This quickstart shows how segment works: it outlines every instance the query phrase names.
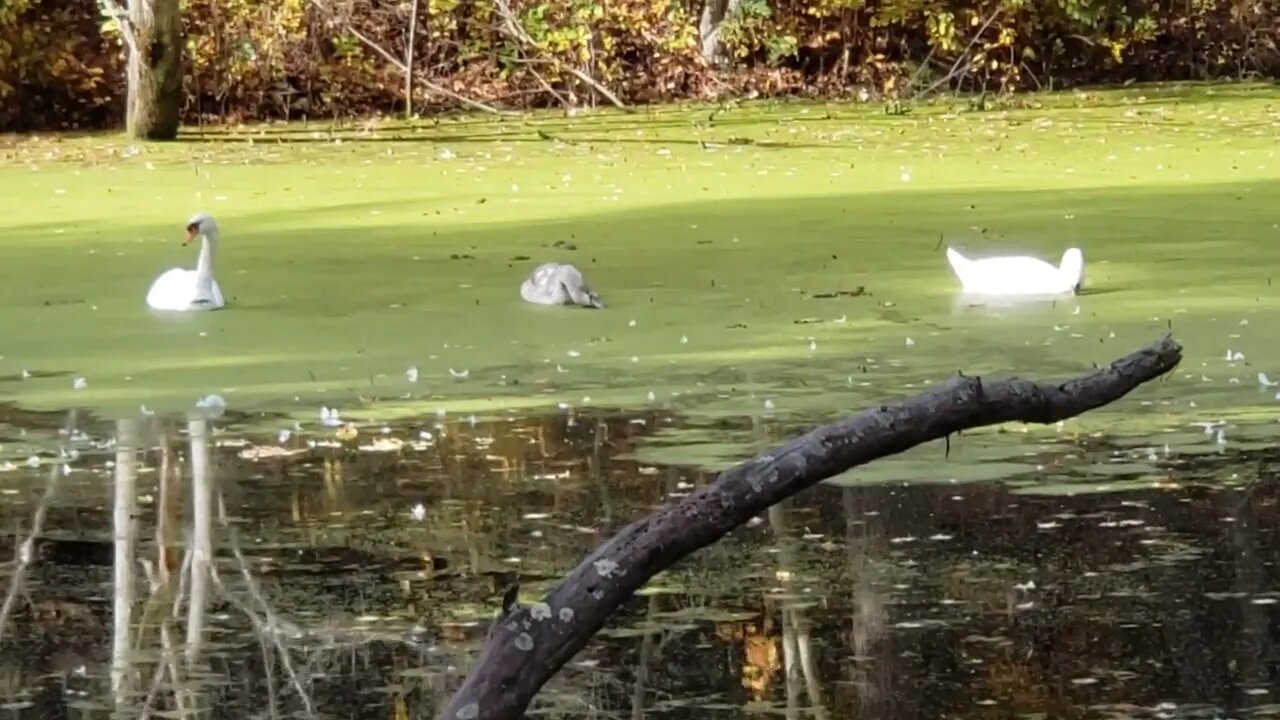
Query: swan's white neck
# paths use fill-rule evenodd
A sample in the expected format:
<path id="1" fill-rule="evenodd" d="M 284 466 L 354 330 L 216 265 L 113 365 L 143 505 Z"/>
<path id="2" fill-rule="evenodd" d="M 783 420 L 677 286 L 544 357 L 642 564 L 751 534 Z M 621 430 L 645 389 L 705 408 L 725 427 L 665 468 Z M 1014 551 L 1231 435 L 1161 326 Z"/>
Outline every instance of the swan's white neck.
<path id="1" fill-rule="evenodd" d="M 196 279 L 198 291 L 206 292 L 210 290 L 212 285 L 214 268 L 214 258 L 218 236 L 217 230 L 210 230 L 201 234 L 201 248 L 196 267 Z"/>

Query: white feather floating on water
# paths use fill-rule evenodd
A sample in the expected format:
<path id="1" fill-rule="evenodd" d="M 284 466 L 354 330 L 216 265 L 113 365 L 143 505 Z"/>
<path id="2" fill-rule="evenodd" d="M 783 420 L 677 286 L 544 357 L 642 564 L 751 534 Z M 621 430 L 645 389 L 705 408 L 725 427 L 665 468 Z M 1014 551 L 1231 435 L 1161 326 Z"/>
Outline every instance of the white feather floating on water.
<path id="1" fill-rule="evenodd" d="M 225 400 L 220 396 L 215 394 L 211 394 L 197 400 L 195 404 L 196 408 L 207 411 L 215 417 L 219 416 L 225 411 L 227 404 Z"/>

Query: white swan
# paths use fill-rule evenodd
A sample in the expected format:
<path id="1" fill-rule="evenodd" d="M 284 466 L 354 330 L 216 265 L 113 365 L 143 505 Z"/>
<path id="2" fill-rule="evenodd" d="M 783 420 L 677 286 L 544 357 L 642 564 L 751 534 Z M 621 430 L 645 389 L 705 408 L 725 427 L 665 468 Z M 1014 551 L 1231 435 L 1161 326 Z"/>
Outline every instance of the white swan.
<path id="1" fill-rule="evenodd" d="M 190 219 L 186 227 L 186 238 L 183 242 L 184 247 L 198 236 L 203 240 L 195 271 L 177 268 L 166 271 L 156 279 L 147 294 L 146 303 L 153 309 L 171 311 L 190 311 L 215 310 L 225 306 L 222 291 L 213 276 L 214 258 L 219 237 L 219 229 L 213 218 L 205 213 L 198 213 Z"/>
<path id="2" fill-rule="evenodd" d="M 581 272 L 572 264 L 546 263 L 537 267 L 523 282 L 520 289 L 521 297 L 527 302 L 546 305 L 577 305 L 585 307 L 603 309 L 605 305 L 598 295 L 586 282 Z"/>
<path id="3" fill-rule="evenodd" d="M 998 296 L 1075 294 L 1079 292 L 1083 282 L 1084 264 L 1082 250 L 1072 247 L 1063 254 L 1060 266 L 1056 267 L 1043 260 L 1027 256 L 1001 256 L 977 259 L 968 258 L 948 246 L 947 260 L 960 281 L 963 293 Z"/>

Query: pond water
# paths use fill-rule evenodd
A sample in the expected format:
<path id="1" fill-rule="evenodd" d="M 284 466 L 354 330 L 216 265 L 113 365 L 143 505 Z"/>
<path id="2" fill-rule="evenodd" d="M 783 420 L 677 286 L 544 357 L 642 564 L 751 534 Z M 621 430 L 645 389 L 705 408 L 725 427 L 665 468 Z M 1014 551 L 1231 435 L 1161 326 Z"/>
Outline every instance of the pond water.
<path id="1" fill-rule="evenodd" d="M 0 624 L 0 711 L 14 717 L 434 717 L 466 671 L 511 584 L 531 603 L 609 534 L 731 465 L 820 423 L 927 389 L 957 373 L 1055 379 L 1087 372 L 1173 331 L 1186 353 L 1176 371 L 1108 407 L 1053 426 L 1008 425 L 971 432 L 848 472 L 794 498 L 653 580 L 538 697 L 535 715 L 605 717 L 1266 717 L 1279 715 L 1275 545 L 1280 293 L 1271 280 L 1280 262 L 1280 98 L 1270 86 L 1067 93 L 988 113 L 933 106 L 900 118 L 857 107 L 751 103 L 716 115 L 693 107 L 589 118 L 210 129 L 165 146 L 137 146 L 113 137 L 25 138 L 1 144 L 0 208 L 0 508 L 6 599 Z M 1069 244 L 1085 249 L 1086 292 L 1067 301 L 1003 307 L 960 302 L 940 248 L 950 242 L 976 255 L 1014 250 L 1056 259 Z M 203 208 L 218 217 L 224 236 L 217 273 L 231 304 L 224 312 L 162 317 L 142 306 L 147 284 L 165 268 L 194 261 L 176 242 L 186 217 Z M 526 307 L 515 294 L 523 274 L 546 259 L 579 263 L 609 305 L 602 312 Z M 190 573 L 208 551 L 213 573 Z"/>
<path id="2" fill-rule="evenodd" d="M 1175 410 L 1245 411 L 1274 406 L 1273 396 L 1246 392 L 1260 371 L 1280 376 L 1274 327 L 1280 316 L 1272 270 L 1280 264 L 1277 153 L 1280 119 L 1274 86 L 1180 90 L 1153 89 L 1047 96 L 1030 106 L 986 113 L 927 107 L 899 119 L 862 106 L 756 105 L 708 117 L 701 109 L 663 108 L 640 115 L 493 122 L 464 119 L 410 127 L 385 123 L 335 131 L 329 123 L 195 132 L 176 145 L 136 146 L 115 138 L 38 138 L 3 151 L 0 211 L 6 261 L 0 269 L 0 393 L 36 410 L 89 406 L 117 416 L 147 410 L 183 412 L 212 392 L 238 410 L 290 410 L 299 420 L 314 420 L 321 404 L 391 417 L 437 410 L 491 417 L 530 407 L 641 407 L 652 401 L 691 414 L 744 416 L 772 404 L 780 413 L 856 409 L 955 373 L 1070 374 L 1113 359 L 1173 328 L 1188 351 Z M 1014 251 L 1057 260 L 1069 244 L 1084 248 L 1087 292 L 1073 302 L 1020 309 L 961 305 L 941 247 L 948 242 L 976 255 Z M 225 312 L 170 316 L 149 312 L 142 301 L 151 281 L 170 266 L 192 267 L 196 250 L 178 244 L 187 218 L 202 208 L 217 217 L 222 230 L 216 273 L 230 304 Z M 519 302 L 518 283 L 536 263 L 553 260 L 577 263 L 605 296 L 606 312 L 560 312 Z M 1228 349 L 1244 359 L 1222 364 Z"/>
<path id="3" fill-rule="evenodd" d="M 10 471 L 0 517 L 22 539 L 43 504 L 43 526 L 0 640 L 5 716 L 16 718 L 81 717 L 295 717 L 434 717 L 474 658 L 508 586 L 518 581 L 522 602 L 533 602 L 585 553 L 632 519 L 711 480 L 706 471 L 627 460 L 647 436 L 688 422 L 665 411 L 395 426 L 327 446 L 262 437 L 255 447 L 230 419 L 213 430 L 155 419 L 132 432 L 144 450 L 125 479 L 113 427 L 82 416 L 65 443 L 74 463 Z M 1280 591 L 1276 568 L 1278 452 L 1254 449 L 1157 460 L 1160 482 L 1138 482 L 1142 473 L 1116 473 L 1136 484 L 1100 493 L 1084 472 L 1077 488 L 1025 494 L 1024 484 L 1062 485 L 1062 473 L 1034 470 L 1001 482 L 820 486 L 770 511 L 652 581 L 540 695 L 534 715 L 554 717 L 737 717 L 759 713 L 792 717 L 1270 717 L 1276 713 Z M 1096 437 L 1041 456 L 1042 464 L 1125 465 L 1131 450 Z M 115 564 L 113 487 L 136 487 L 131 563 Z M 215 582 L 179 583 L 185 552 L 200 534 L 202 517 L 213 541 Z M 769 444 L 797 428 L 756 422 L 732 427 Z M 191 431 L 213 448 L 206 461 L 192 465 Z M 1009 437 L 1006 462 L 1019 463 L 1024 444 Z M 132 607 L 129 623 L 113 625 L 113 605 Z M 200 487 L 209 489 L 212 510 L 198 511 Z"/>

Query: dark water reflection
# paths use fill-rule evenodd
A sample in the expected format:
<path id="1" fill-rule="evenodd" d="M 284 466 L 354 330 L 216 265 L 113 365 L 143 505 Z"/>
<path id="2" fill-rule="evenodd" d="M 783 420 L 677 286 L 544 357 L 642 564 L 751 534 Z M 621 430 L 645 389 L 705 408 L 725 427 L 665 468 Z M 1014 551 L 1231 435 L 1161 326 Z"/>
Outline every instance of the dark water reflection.
<path id="1" fill-rule="evenodd" d="M 81 418 L 63 441 L 78 457 L 2 474 L 3 551 L 19 558 L 35 517 L 45 513 L 27 562 L 6 565 L 7 618 L 0 641 L 0 708 L 6 717 L 434 717 L 475 656 L 506 588 L 518 578 L 527 603 L 620 525 L 711 479 L 707 474 L 622 460 L 640 437 L 682 421 L 655 411 L 637 416 L 546 417 L 491 424 L 366 428 L 337 447 L 312 447 L 298 434 L 284 441 L 257 433 L 261 447 L 244 446 L 232 420 L 199 425 L 151 419 L 131 428 L 142 451 L 130 452 L 106 442 L 120 430 Z M 1276 453 L 1256 452 L 1170 465 L 1171 475 L 1245 477 L 1242 484 L 1070 496 L 1013 495 L 997 484 L 817 488 L 778 508 L 655 580 L 543 693 L 537 716 L 705 718 L 763 713 L 791 718 L 1090 717 L 1268 717 L 1280 715 L 1279 686 Z M 761 443 L 775 443 L 788 429 L 757 427 Z M 50 426 L 63 418 L 23 417 L 23 422 Z"/>

